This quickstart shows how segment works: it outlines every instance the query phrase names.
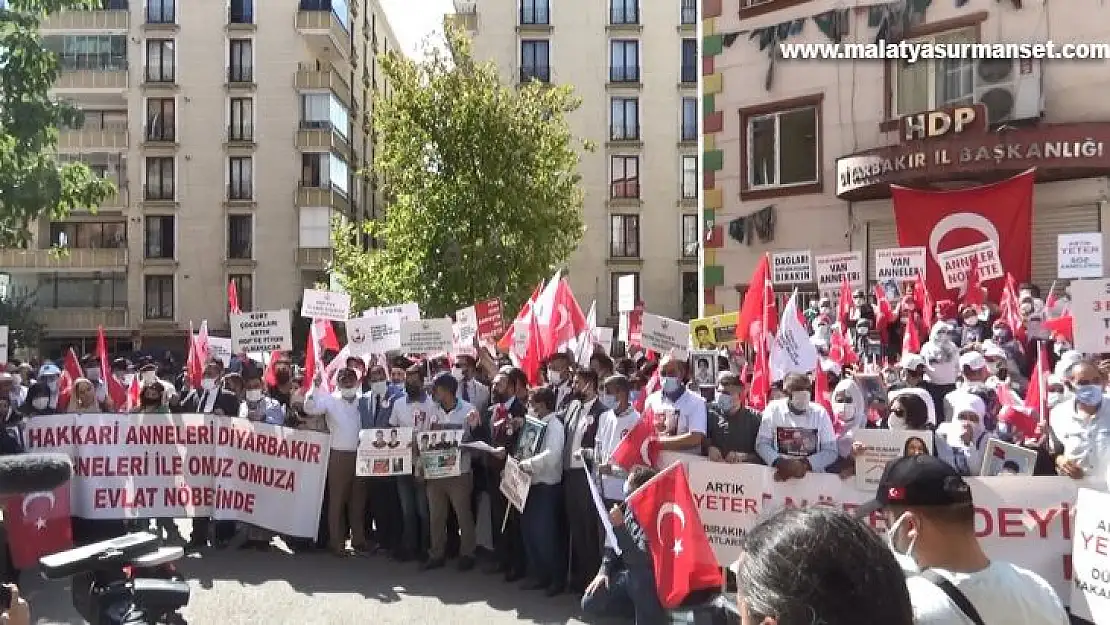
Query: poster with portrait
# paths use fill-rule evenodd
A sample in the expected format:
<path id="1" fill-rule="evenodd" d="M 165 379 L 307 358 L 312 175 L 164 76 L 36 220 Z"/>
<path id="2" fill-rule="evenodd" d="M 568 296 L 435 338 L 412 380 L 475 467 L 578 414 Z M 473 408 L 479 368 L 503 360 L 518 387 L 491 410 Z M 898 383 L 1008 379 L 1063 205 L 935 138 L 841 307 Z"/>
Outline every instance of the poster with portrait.
<path id="1" fill-rule="evenodd" d="M 461 473 L 460 461 L 461 457 L 460 443 L 463 435 L 463 430 L 436 430 L 420 433 L 417 441 L 419 456 L 424 479 L 436 479 L 457 476 Z"/>
<path id="2" fill-rule="evenodd" d="M 716 351 L 701 350 L 691 352 L 690 361 L 690 368 L 692 379 L 699 388 L 709 386 L 715 387 L 717 374 L 717 355 Z"/>
<path id="3" fill-rule="evenodd" d="M 930 431 L 893 430 L 876 429 L 856 429 L 854 436 L 854 442 L 864 445 L 864 451 L 855 457 L 856 488 L 862 491 L 875 493 L 886 465 L 891 461 L 904 456 L 927 454 L 932 454 L 934 438 Z"/>
<path id="4" fill-rule="evenodd" d="M 412 474 L 412 462 L 413 432 L 412 428 L 378 428 L 360 430 L 359 445 L 356 456 L 356 476 L 381 477 Z"/>
<path id="5" fill-rule="evenodd" d="M 980 476 L 996 476 L 1019 475 L 1032 476 L 1037 458 L 1037 451 L 995 439 L 990 439 L 984 453 Z"/>
<path id="6" fill-rule="evenodd" d="M 533 455 L 542 447 L 544 435 L 546 431 L 546 423 L 538 419 L 527 417 L 518 440 L 517 445 L 513 452 L 512 457 L 519 461 L 529 458 Z"/>
<path id="7" fill-rule="evenodd" d="M 505 496 L 507 501 L 519 512 L 523 514 L 531 481 L 531 475 L 524 472 L 516 458 L 508 458 L 503 471 L 499 487 L 500 492 Z"/>

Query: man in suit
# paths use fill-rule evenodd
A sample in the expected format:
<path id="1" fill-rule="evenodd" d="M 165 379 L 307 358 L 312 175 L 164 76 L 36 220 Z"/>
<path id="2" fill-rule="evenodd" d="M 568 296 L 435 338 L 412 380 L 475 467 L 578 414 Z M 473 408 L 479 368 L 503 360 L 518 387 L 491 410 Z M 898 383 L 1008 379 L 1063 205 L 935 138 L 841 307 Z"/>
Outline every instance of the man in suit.
<path id="1" fill-rule="evenodd" d="M 546 366 L 547 380 L 556 396 L 556 412 L 564 411 L 569 405 L 572 396 L 571 371 L 571 357 L 565 352 L 557 352 L 550 357 Z"/>
<path id="2" fill-rule="evenodd" d="M 589 450 L 594 447 L 599 419 L 606 409 L 598 399 L 599 376 L 593 369 L 581 369 L 576 373 L 573 390 L 574 398 L 567 409 L 565 417 L 565 442 L 563 450 L 563 481 L 567 528 L 570 540 L 570 565 L 568 587 L 575 592 L 582 593 L 600 565 L 602 552 L 600 523 L 592 501 L 588 483 L 589 475 L 585 469 L 579 451 L 584 448 Z"/>
<path id="3" fill-rule="evenodd" d="M 455 364 L 456 376 L 459 381 L 458 397 L 472 404 L 480 414 L 484 414 L 489 405 L 490 399 L 490 388 L 476 379 L 476 360 L 468 354 L 463 354 L 456 357 Z"/>
<path id="4" fill-rule="evenodd" d="M 367 519 L 366 526 L 370 532 L 374 551 L 390 548 L 401 543 L 402 535 L 402 518 L 396 477 L 386 476 L 382 477 L 358 477 L 365 482 L 364 487 L 356 490 L 356 500 L 351 504 L 362 508 Z M 369 370 L 365 387 L 370 390 L 360 396 L 357 403 L 362 429 L 385 429 L 390 427 L 393 402 L 402 394 L 400 390 L 389 386 L 386 372 L 383 366 L 375 364 Z"/>

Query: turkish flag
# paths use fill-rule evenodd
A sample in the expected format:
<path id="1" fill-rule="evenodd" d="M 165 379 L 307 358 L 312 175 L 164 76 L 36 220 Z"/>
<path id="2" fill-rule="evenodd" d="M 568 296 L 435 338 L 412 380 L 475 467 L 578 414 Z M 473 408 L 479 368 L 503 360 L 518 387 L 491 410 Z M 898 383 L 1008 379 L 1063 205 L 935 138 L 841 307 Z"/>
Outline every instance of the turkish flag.
<path id="1" fill-rule="evenodd" d="M 51 491 L 36 492 L 7 498 L 4 503 L 4 515 L 10 553 L 15 568 L 22 569 L 36 566 L 40 557 L 60 552 L 73 547 L 72 531 L 70 515 L 70 486 L 68 482 Z"/>
<path id="2" fill-rule="evenodd" d="M 720 567 L 706 535 L 690 488 L 684 463 L 677 462 L 661 472 L 626 498 L 627 509 L 641 527 L 652 561 L 658 598 L 665 608 L 671 609 L 681 604 L 692 592 L 705 589 L 720 589 L 723 580 Z"/>
<path id="3" fill-rule="evenodd" d="M 620 441 L 610 456 L 610 462 L 627 471 L 638 465 L 653 467 L 658 458 L 659 450 L 659 444 L 653 411 L 648 408 L 637 422 Z"/>
<path id="4" fill-rule="evenodd" d="M 927 251 L 927 282 L 929 291 L 935 297 L 948 292 L 937 254 L 992 240 L 997 247 L 1003 271 L 1012 274 L 1019 282 L 1028 281 L 1031 273 L 1031 241 L 1034 171 L 1030 170 L 999 183 L 949 191 L 924 191 L 891 185 L 899 246 L 924 246 Z M 997 301 L 1003 286 L 1002 280 L 994 279 L 984 284 L 993 300 Z"/>

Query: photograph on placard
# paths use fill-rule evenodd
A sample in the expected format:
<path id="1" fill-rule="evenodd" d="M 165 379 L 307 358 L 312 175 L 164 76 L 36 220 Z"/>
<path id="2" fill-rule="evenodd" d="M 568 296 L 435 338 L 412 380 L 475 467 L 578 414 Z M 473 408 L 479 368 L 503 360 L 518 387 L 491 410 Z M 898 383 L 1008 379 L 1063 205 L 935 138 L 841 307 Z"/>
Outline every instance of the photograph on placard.
<path id="1" fill-rule="evenodd" d="M 412 473 L 413 428 L 373 428 L 360 431 L 359 444 L 356 454 L 356 476 L 378 476 L 407 475 Z"/>
<path id="2" fill-rule="evenodd" d="M 995 439 L 990 439 L 984 453 L 983 464 L 980 472 L 981 476 L 1033 475 L 1037 457 L 1037 451 Z"/>
<path id="3" fill-rule="evenodd" d="M 699 350 L 691 352 L 690 363 L 692 378 L 696 385 L 700 387 L 707 386 L 711 386 L 715 387 L 717 374 L 717 355 L 716 351 Z"/>
<path id="4" fill-rule="evenodd" d="M 872 429 L 862 429 L 855 432 L 853 441 L 863 448 L 860 452 L 853 451 L 855 458 L 855 471 L 856 487 L 861 490 L 872 492 L 878 487 L 880 478 L 887 464 L 891 461 L 901 457 L 932 454 L 934 439 L 932 432 L 925 431 Z"/>
<path id="5" fill-rule="evenodd" d="M 421 468 L 425 479 L 436 479 L 461 475 L 460 459 L 461 455 L 460 443 L 464 430 L 456 430 L 435 430 L 421 433 L 418 443 Z M 425 434 L 429 439 L 424 439 Z"/>
<path id="6" fill-rule="evenodd" d="M 532 457 L 543 444 L 543 438 L 546 431 L 546 423 L 538 419 L 528 417 L 523 425 L 517 445 L 513 452 L 513 457 L 519 461 Z"/>

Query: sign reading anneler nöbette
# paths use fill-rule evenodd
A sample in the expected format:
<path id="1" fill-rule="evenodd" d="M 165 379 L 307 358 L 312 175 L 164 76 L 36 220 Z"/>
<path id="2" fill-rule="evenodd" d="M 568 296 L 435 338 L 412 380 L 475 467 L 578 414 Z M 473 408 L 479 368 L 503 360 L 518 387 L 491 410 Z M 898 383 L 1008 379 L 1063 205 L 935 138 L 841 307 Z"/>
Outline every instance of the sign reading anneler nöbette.
<path id="1" fill-rule="evenodd" d="M 237 353 L 269 353 L 275 351 L 292 351 L 291 316 L 288 309 L 274 311 L 260 312 L 251 312 L 230 315 L 232 349 Z"/>

